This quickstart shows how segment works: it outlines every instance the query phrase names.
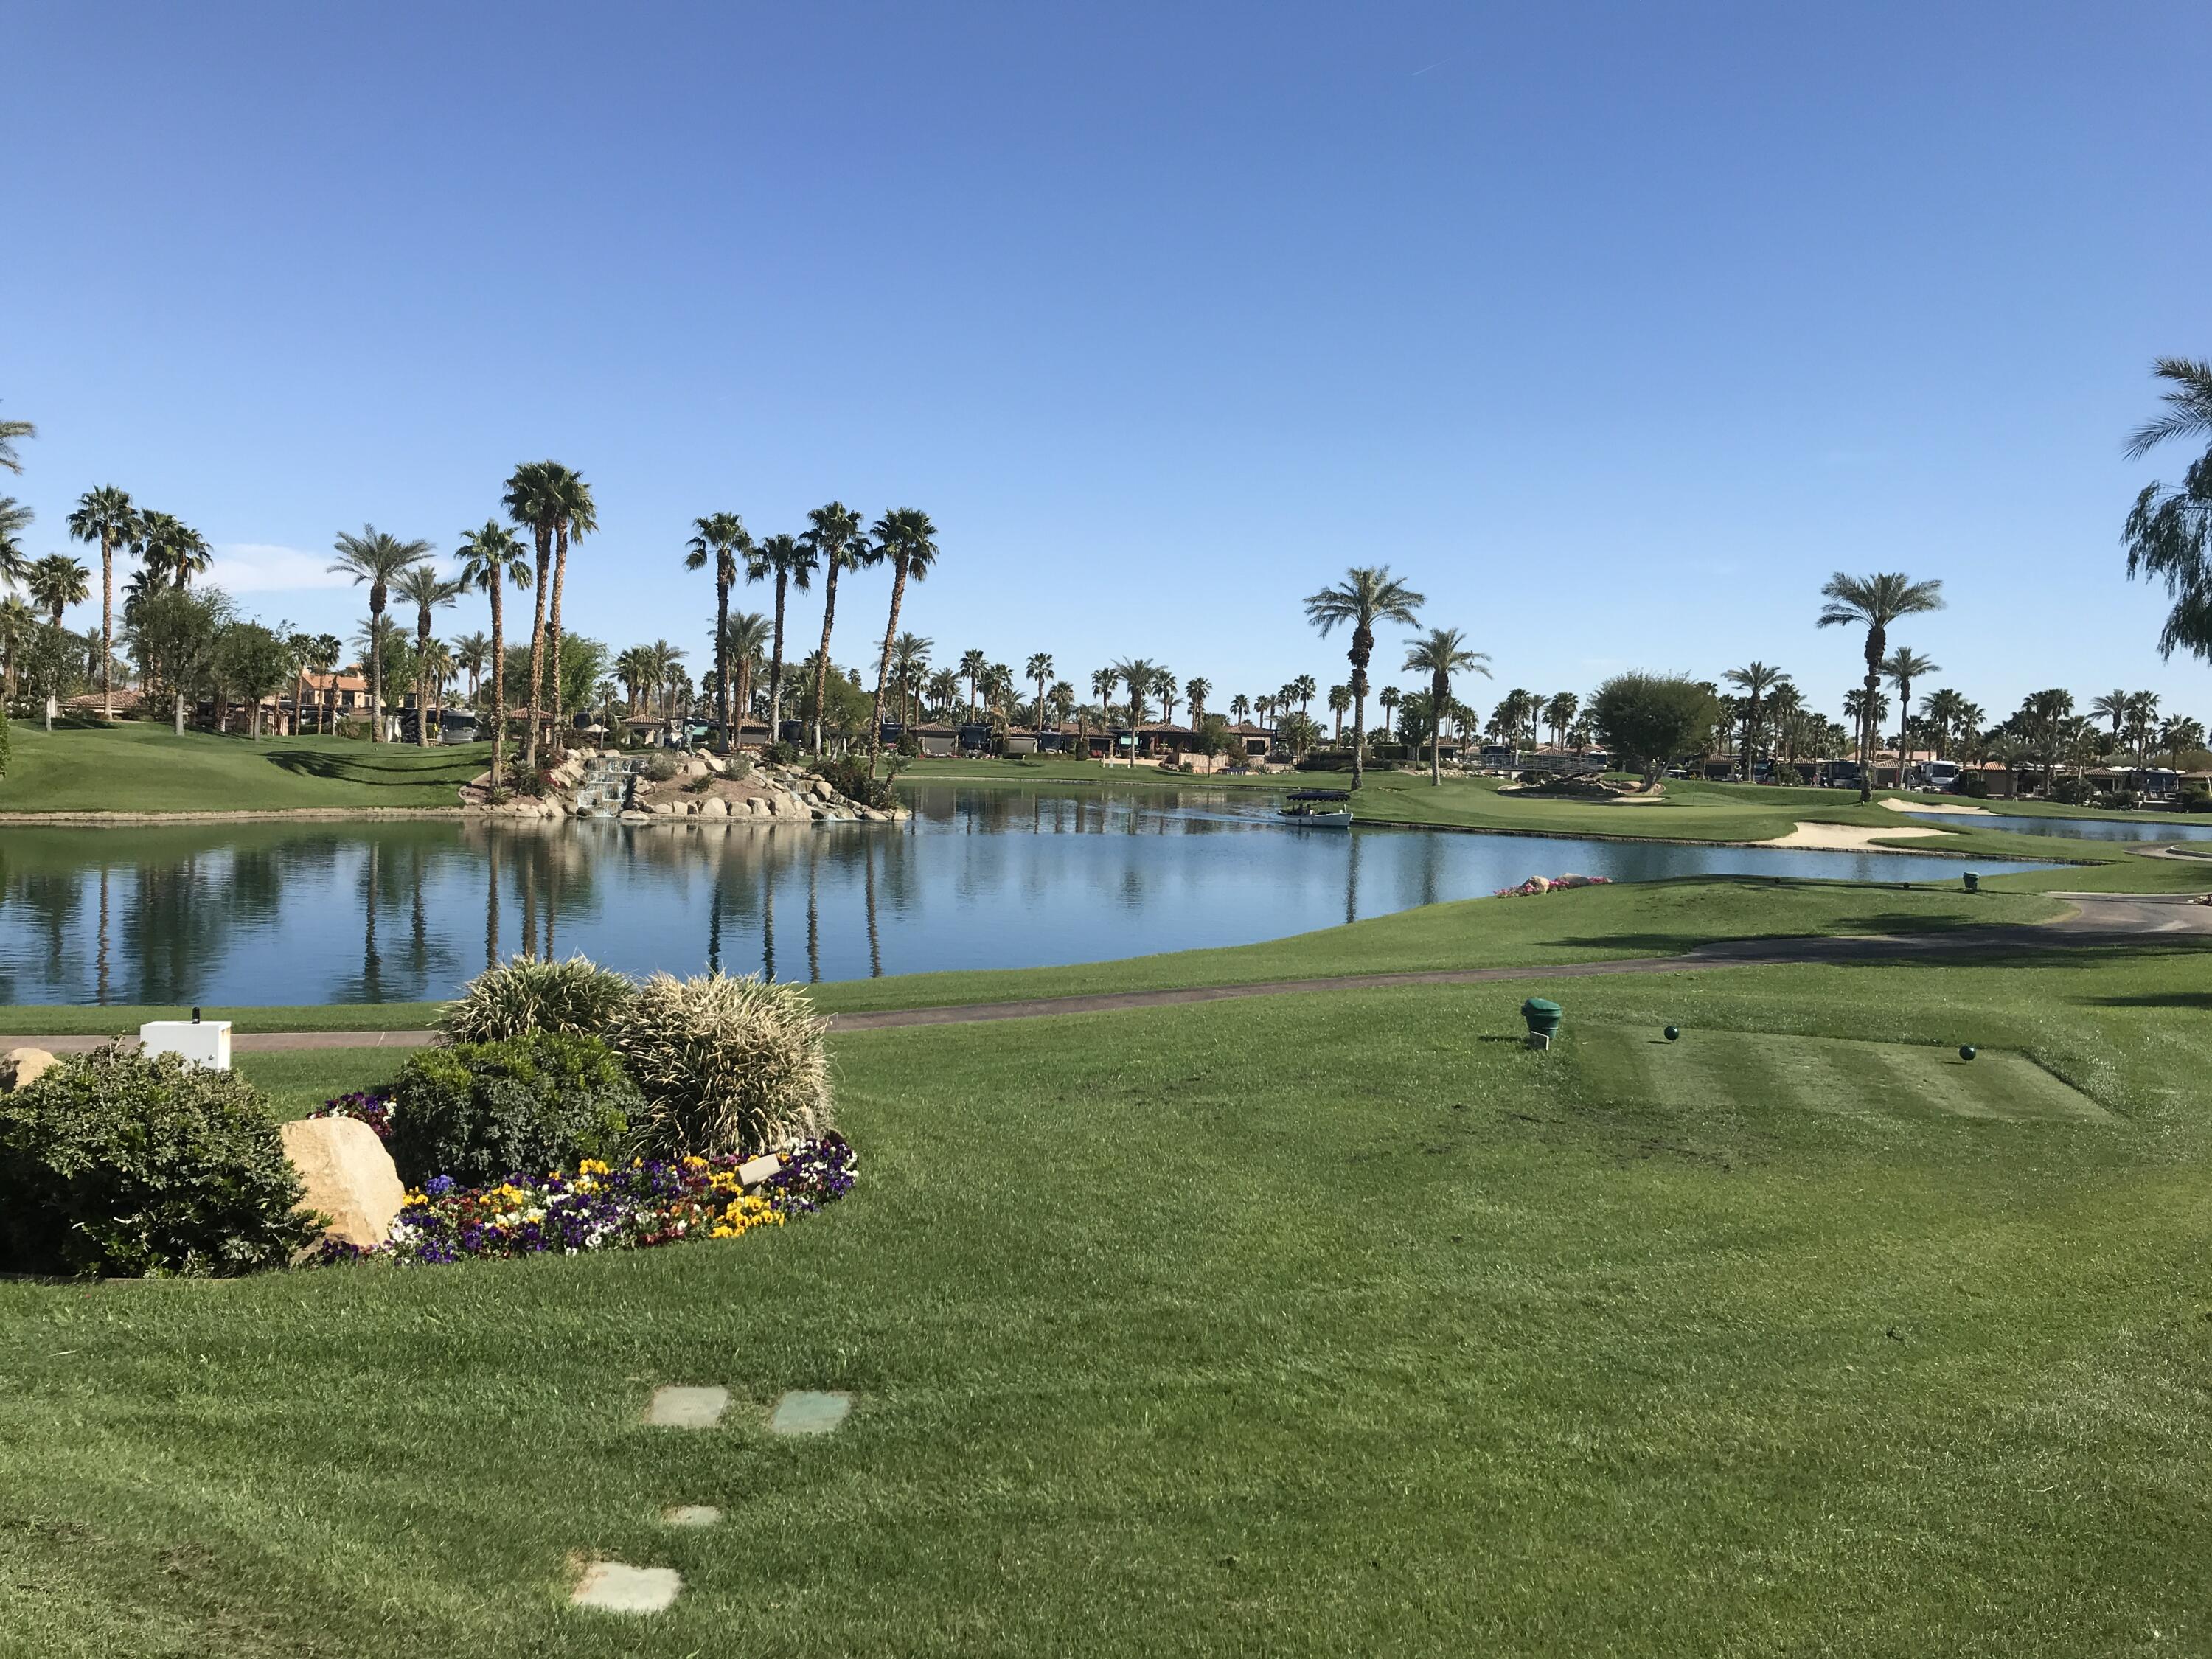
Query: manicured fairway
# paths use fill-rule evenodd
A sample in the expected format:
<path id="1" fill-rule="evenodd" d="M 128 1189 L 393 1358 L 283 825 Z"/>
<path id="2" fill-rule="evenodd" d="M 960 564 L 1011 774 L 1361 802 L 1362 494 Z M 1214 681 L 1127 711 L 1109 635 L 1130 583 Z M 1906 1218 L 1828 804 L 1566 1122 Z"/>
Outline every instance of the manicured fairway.
<path id="1" fill-rule="evenodd" d="M 10 726 L 11 761 L 0 786 L 0 813 L 68 811 L 133 813 L 266 811 L 311 808 L 454 808 L 459 805 L 459 788 L 489 764 L 489 744 L 419 747 L 319 737 L 252 738 L 190 731 L 179 738 L 163 724 L 132 721 L 111 728 L 64 727 L 50 733 L 20 720 Z"/>
<path id="2" fill-rule="evenodd" d="M 2055 1655 L 2206 1651 L 2212 1498 L 2205 1250 L 2212 952 L 2157 940 L 1974 965 L 1792 968 L 1367 993 L 838 1037 L 833 1054 L 862 1185 L 822 1217 L 725 1245 L 447 1269 L 356 1268 L 220 1285 L 1 1285 L 0 1626 L 14 1651 L 46 1655 L 1331 1654 Z M 1885 1057 L 1902 1044 L 1912 1089 L 1933 1090 L 1960 1041 L 2081 1091 L 2099 1115 L 1990 1116 L 1903 1096 Z M 685 1589 L 668 1612 L 635 1624 L 568 1607 L 574 1564 L 592 1559 L 679 1570 Z M 794 1389 L 850 1393 L 852 1417 L 829 1437 L 784 1440 L 764 1432 L 775 1401 Z M 661 1384 L 727 1387 L 732 1407 L 711 1430 L 651 1430 L 642 1413 Z M 307 1092 L 373 1080 L 394 1056 L 341 1050 L 281 1079 Z M 1516 1005 L 1534 991 L 1567 1005 L 1566 1039 L 1549 1054 L 1522 1048 Z M 1686 1033 L 1640 1084 L 1623 1055 L 1673 1019 Z M 714 1527 L 672 1528 L 665 1510 L 719 1507 Z"/>

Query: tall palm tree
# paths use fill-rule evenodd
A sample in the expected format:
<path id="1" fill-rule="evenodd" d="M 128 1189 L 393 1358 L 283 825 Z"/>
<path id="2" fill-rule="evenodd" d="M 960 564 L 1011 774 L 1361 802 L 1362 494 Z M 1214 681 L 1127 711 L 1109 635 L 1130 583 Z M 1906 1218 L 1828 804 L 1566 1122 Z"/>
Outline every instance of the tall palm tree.
<path id="1" fill-rule="evenodd" d="M 653 683 L 658 696 L 659 717 L 665 725 L 672 720 L 672 702 L 684 676 L 680 665 L 688 653 L 664 639 L 647 647 L 653 676 Z"/>
<path id="2" fill-rule="evenodd" d="M 403 541 L 366 524 L 359 536 L 340 532 L 333 545 L 337 557 L 328 568 L 332 574 L 350 575 L 356 584 L 368 586 L 372 742 L 384 742 L 382 708 L 382 652 L 384 635 L 380 625 L 391 588 L 411 568 L 431 557 L 434 549 L 427 540 Z"/>
<path id="3" fill-rule="evenodd" d="M 1163 723 L 1172 724 L 1174 708 L 1180 696 L 1180 684 L 1175 674 L 1164 665 L 1155 669 L 1153 676 L 1153 691 L 1161 702 Z"/>
<path id="4" fill-rule="evenodd" d="M 595 504 L 591 490 L 580 474 L 562 464 L 548 462 L 548 482 L 554 514 L 555 543 L 554 574 L 546 626 L 545 672 L 553 704 L 552 744 L 556 760 L 563 747 L 560 721 L 563 702 L 561 662 L 562 631 L 562 608 L 566 566 L 571 546 L 598 529 Z"/>
<path id="5" fill-rule="evenodd" d="M 36 612 L 23 599 L 11 595 L 0 600 L 0 684 L 4 684 L 5 695 L 12 698 L 15 692 L 19 659 L 30 646 L 40 626 Z"/>
<path id="6" fill-rule="evenodd" d="M 1866 630 L 1863 653 L 1865 669 L 1859 738 L 1862 804 L 1871 802 L 1875 727 L 1872 712 L 1879 690 L 1890 626 L 1904 617 L 1943 609 L 1941 580 L 1916 582 L 1903 573 L 1879 573 L 1856 577 L 1838 571 L 1821 589 L 1825 603 L 1817 620 L 1820 626 L 1863 626 Z"/>
<path id="7" fill-rule="evenodd" d="M 71 538 L 100 547 L 102 580 L 102 649 L 100 672 L 103 720 L 112 720 L 112 660 L 113 651 L 113 595 L 114 556 L 118 548 L 127 549 L 137 541 L 142 532 L 141 518 L 129 495 L 116 486 L 104 486 L 85 492 L 67 521 Z"/>
<path id="8" fill-rule="evenodd" d="M 489 638 L 482 632 L 472 632 L 460 636 L 453 642 L 453 659 L 457 671 L 467 677 L 469 683 L 467 698 L 470 707 L 477 706 L 481 687 L 481 678 L 487 665 L 491 647 Z M 468 585 L 465 577 L 461 586 Z"/>
<path id="9" fill-rule="evenodd" d="M 727 628 L 727 649 L 736 680 L 735 695 L 738 726 L 732 727 L 732 738 L 734 743 L 738 726 L 750 716 L 753 688 L 757 671 L 767 659 L 771 628 L 768 618 L 760 612 L 743 611 L 730 617 Z"/>
<path id="10" fill-rule="evenodd" d="M 927 676 L 929 658 L 933 641 L 908 632 L 902 632 L 893 641 L 889 670 L 890 685 L 904 692 L 905 706 L 902 724 L 910 726 L 916 722 L 915 701 Z"/>
<path id="11" fill-rule="evenodd" d="M 1897 692 L 1900 714 L 1899 753 L 1900 778 L 1909 746 L 1905 729 L 1909 726 L 1912 706 L 1911 688 L 1915 680 L 1941 672 L 1940 664 L 1901 645 L 1886 657 L 1879 667 Z"/>
<path id="12" fill-rule="evenodd" d="M 505 483 L 502 501 L 514 525 L 530 530 L 534 544 L 533 614 L 530 646 L 529 695 L 523 758 L 524 767 L 534 769 L 538 753 L 539 714 L 545 684 L 549 641 L 548 604 L 555 585 L 555 546 L 567 511 L 573 504 L 569 483 L 575 476 L 562 463 L 550 460 L 518 465 Z"/>
<path id="13" fill-rule="evenodd" d="M 1344 717 L 1351 709 L 1353 700 L 1349 686 L 1342 684 L 1334 684 L 1328 687 L 1325 699 L 1334 718 L 1333 742 L 1340 743 L 1343 733 Z M 1360 758 L 1355 754 L 1355 765 Z"/>
<path id="14" fill-rule="evenodd" d="M 986 653 L 980 649 L 971 648 L 963 653 L 956 671 L 969 684 L 968 709 L 972 719 L 976 708 L 979 686 L 981 678 L 988 672 L 989 665 Z"/>
<path id="15" fill-rule="evenodd" d="M 1756 659 L 1743 667 L 1727 671 L 1723 678 L 1744 693 L 1746 706 L 1742 748 L 1743 776 L 1747 782 L 1753 781 L 1758 736 L 1760 730 L 1762 706 L 1768 696 L 1789 678 L 1779 670 Z"/>
<path id="16" fill-rule="evenodd" d="M 1965 712 L 1969 705 L 1961 694 L 1949 688 L 1941 688 L 1923 697 L 1921 711 L 1933 738 L 1937 758 L 1943 758 L 1954 748 Z"/>
<path id="17" fill-rule="evenodd" d="M 1338 623 L 1350 623 L 1352 633 L 1347 658 L 1352 671 L 1350 685 L 1354 730 L 1352 787 L 1356 791 L 1364 783 L 1364 708 L 1370 685 L 1367 670 L 1372 656 L 1375 627 L 1382 622 L 1413 627 L 1425 597 L 1392 576 L 1388 566 L 1349 568 L 1342 581 L 1310 595 L 1304 602 L 1306 618 L 1325 639 Z M 1310 677 L 1301 677 L 1296 686 L 1304 699 L 1311 697 L 1314 684 Z"/>
<path id="18" fill-rule="evenodd" d="M 36 437 L 36 428 L 31 422 L 10 419 L 0 419 L 0 468 L 18 475 L 23 471 L 15 446 L 17 440 Z"/>
<path id="19" fill-rule="evenodd" d="M 1452 676 L 1469 672 L 1489 677 L 1489 654 L 1472 650 L 1458 629 L 1433 628 L 1426 634 L 1407 643 L 1402 672 L 1425 673 L 1429 677 L 1432 787 L 1441 787 L 1440 738 L 1443 718 L 1452 705 Z"/>
<path id="20" fill-rule="evenodd" d="M 1077 702 L 1074 687 L 1066 680 L 1055 680 L 1045 696 L 1055 726 L 1064 724 L 1069 719 Z"/>
<path id="21" fill-rule="evenodd" d="M 1024 665 L 1024 678 L 1034 684 L 1036 689 L 1035 721 L 1036 728 L 1041 736 L 1045 727 L 1046 684 L 1054 673 L 1054 664 L 1049 653 L 1036 653 L 1029 657 Z"/>
<path id="22" fill-rule="evenodd" d="M 787 592 L 793 586 L 804 592 L 809 587 L 815 566 L 813 552 L 793 535 L 781 534 L 769 537 L 745 550 L 747 581 L 773 580 L 775 599 L 769 687 L 769 742 L 781 742 L 781 700 L 785 664 L 784 654 Z"/>
<path id="23" fill-rule="evenodd" d="M 1385 740 L 1389 740 L 1393 716 L 1402 698 L 1402 694 L 1395 685 L 1385 685 L 1377 695 L 1377 702 L 1383 711 L 1382 735 Z"/>
<path id="24" fill-rule="evenodd" d="M 881 743 L 883 705 L 904 591 L 908 580 L 924 579 L 939 554 L 935 539 L 938 532 L 925 512 L 915 508 L 900 507 L 884 514 L 872 528 L 872 539 L 893 568 L 894 578 L 884 646 L 874 696 L 870 735 L 870 776 L 873 779 Z"/>
<path id="25" fill-rule="evenodd" d="M 25 586 L 33 603 L 47 611 L 50 625 L 59 628 L 63 612 L 68 605 L 81 603 L 89 596 L 88 569 L 72 556 L 57 553 L 42 557 L 31 566 L 25 579 Z"/>
<path id="26" fill-rule="evenodd" d="M 1580 707 L 1580 701 L 1577 694 L 1564 691 L 1553 695 L 1546 702 L 1543 712 L 1544 723 L 1553 734 L 1554 743 L 1564 747 L 1567 741 L 1567 733 L 1576 721 Z"/>
<path id="27" fill-rule="evenodd" d="M 1210 698 L 1212 688 L 1210 680 L 1201 677 L 1193 677 L 1186 681 L 1183 690 L 1188 712 L 1188 719 L 1194 729 L 1202 726 L 1207 702 Z"/>
<path id="28" fill-rule="evenodd" d="M 1316 680 L 1310 674 L 1301 674 L 1291 682 L 1291 691 L 1300 705 L 1300 712 L 1310 716 L 1310 705 L 1319 689 Z"/>
<path id="29" fill-rule="evenodd" d="M 1115 668 L 1108 667 L 1094 671 L 1091 676 L 1090 684 L 1092 697 L 1103 708 L 1110 706 L 1115 689 L 1120 680 L 1120 674 Z"/>
<path id="30" fill-rule="evenodd" d="M 2138 768 L 2147 767 L 2151 738 L 2157 727 L 2160 698 L 2154 692 L 2142 691 L 2132 694 L 2128 699 L 2124 713 L 2128 734 L 2134 744 L 2136 764 Z"/>
<path id="31" fill-rule="evenodd" d="M 309 675 L 333 675 L 343 654 L 343 642 L 336 635 L 325 634 L 311 635 L 301 635 L 294 641 L 295 689 L 294 734 L 299 736 L 307 695 Z M 319 717 L 319 710 L 318 732 L 327 732 L 327 721 Z"/>
<path id="32" fill-rule="evenodd" d="M 457 550 L 464 586 L 484 591 L 489 596 L 491 627 L 489 653 L 491 683 L 491 720 L 493 757 L 490 775 L 494 789 L 505 787 L 503 762 L 507 716 L 504 680 L 506 653 L 503 619 L 503 589 L 509 584 L 519 589 L 530 588 L 533 580 L 528 552 L 510 530 L 492 520 L 479 529 L 463 533 Z"/>
<path id="33" fill-rule="evenodd" d="M 958 699 L 960 684 L 958 675 L 950 668 L 937 671 L 929 677 L 926 693 L 929 704 L 940 717 L 951 712 Z"/>
<path id="34" fill-rule="evenodd" d="M 827 681 L 831 666 L 830 647 L 840 571 L 866 568 L 879 561 L 884 555 L 864 534 L 860 516 L 840 501 L 833 501 L 809 512 L 809 528 L 799 538 L 823 569 L 824 609 L 821 637 L 815 664 L 811 748 L 817 757 L 823 752 Z"/>
<path id="35" fill-rule="evenodd" d="M 212 562 L 212 550 L 203 536 L 169 514 L 149 511 L 142 513 L 137 547 L 143 567 L 158 580 L 167 580 L 179 590 L 187 587 L 192 577 L 204 573 Z"/>
<path id="36" fill-rule="evenodd" d="M 416 678 L 417 747 L 428 747 L 430 742 L 429 696 L 430 663 L 428 659 L 433 608 L 450 605 L 462 589 L 464 582 L 447 579 L 433 565 L 424 562 L 408 568 L 392 586 L 401 600 L 416 605 Z"/>
<path id="37" fill-rule="evenodd" d="M 1250 699 L 1243 693 L 1233 695 L 1230 702 L 1229 711 L 1233 721 L 1240 725 L 1248 720 L 1252 708 Z M 1390 699 L 1390 703 L 1395 705 L 1395 698 L 1394 692 Z"/>
<path id="38" fill-rule="evenodd" d="M 2126 715 L 2130 693 L 2123 690 L 2116 689 L 2109 692 L 2099 695 L 2090 703 L 2088 712 L 2092 718 L 2109 720 L 2114 742 L 2117 746 Z"/>
<path id="39" fill-rule="evenodd" d="M 738 514 L 718 513 L 696 519 L 685 557 L 686 568 L 696 571 L 714 562 L 716 599 L 714 652 L 718 713 L 722 729 L 721 751 L 728 754 L 734 743 L 731 689 L 729 594 L 738 578 L 739 556 L 750 550 L 751 539 Z"/>

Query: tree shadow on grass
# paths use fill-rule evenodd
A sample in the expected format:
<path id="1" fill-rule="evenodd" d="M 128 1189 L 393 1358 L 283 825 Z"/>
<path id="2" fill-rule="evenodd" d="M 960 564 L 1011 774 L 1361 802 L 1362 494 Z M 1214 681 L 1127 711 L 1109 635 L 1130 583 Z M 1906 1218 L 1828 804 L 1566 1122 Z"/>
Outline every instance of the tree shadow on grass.
<path id="1" fill-rule="evenodd" d="M 2112 1007 L 2171 1008 L 2212 1011 L 2212 992 L 2176 992 L 2079 998 L 2074 1000 L 2078 1005 Z"/>
<path id="2" fill-rule="evenodd" d="M 439 775 L 441 765 L 462 766 L 471 764 L 465 757 L 439 756 L 434 760 L 397 761 L 333 755 L 316 750 L 288 750 L 270 753 L 266 757 L 270 763 L 291 774 L 328 781 L 356 782 L 378 787 L 434 784 L 453 781 Z"/>

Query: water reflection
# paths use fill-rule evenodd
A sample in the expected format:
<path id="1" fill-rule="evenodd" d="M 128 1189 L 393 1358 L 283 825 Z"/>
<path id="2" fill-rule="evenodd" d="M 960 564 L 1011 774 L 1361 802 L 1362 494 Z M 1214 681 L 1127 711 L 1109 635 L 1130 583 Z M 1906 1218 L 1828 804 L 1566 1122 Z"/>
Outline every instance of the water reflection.
<path id="1" fill-rule="evenodd" d="M 1956 863 L 1923 857 L 1285 828 L 1266 799 L 1194 788 L 1110 795 L 928 787 L 913 792 L 917 816 L 906 825 L 623 825 L 603 820 L 526 828 L 477 823 L 203 825 L 108 830 L 0 830 L 0 996 L 11 1002 L 193 1003 L 410 1000 L 447 994 L 483 964 L 520 951 L 582 952 L 623 970 L 760 972 L 816 979 L 1092 960 L 1279 937 L 1569 871 L 1636 879 L 1705 871 L 1893 879 L 1955 878 Z"/>

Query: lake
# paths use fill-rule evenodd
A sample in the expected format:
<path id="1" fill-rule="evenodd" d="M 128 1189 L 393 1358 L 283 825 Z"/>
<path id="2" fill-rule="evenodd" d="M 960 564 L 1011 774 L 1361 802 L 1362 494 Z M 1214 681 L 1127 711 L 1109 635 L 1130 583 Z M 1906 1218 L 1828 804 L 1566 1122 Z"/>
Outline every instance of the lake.
<path id="1" fill-rule="evenodd" d="M 916 817 L 904 824 L 638 826 L 577 821 L 529 830 L 471 822 L 258 823 L 120 829 L 0 828 L 0 998 L 13 1003 L 295 1004 L 444 998 L 489 962 L 531 946 L 628 970 L 768 972 L 783 979 L 834 980 L 939 969 L 1039 966 L 1254 942 L 1569 872 L 1631 881 L 1702 872 L 1883 880 L 1956 880 L 1960 861 L 1920 855 L 1669 845 L 1381 830 L 1332 832 L 1283 826 L 1267 795 L 1199 789 L 1058 793 L 933 784 L 908 790 Z"/>
<path id="2" fill-rule="evenodd" d="M 1992 814 L 1962 817 L 1955 814 L 1912 813 L 1913 817 L 1929 822 L 2096 842 L 2160 842 L 2178 841 L 2212 841 L 2212 822 L 2177 823 L 2124 819 L 2094 819 Z"/>

